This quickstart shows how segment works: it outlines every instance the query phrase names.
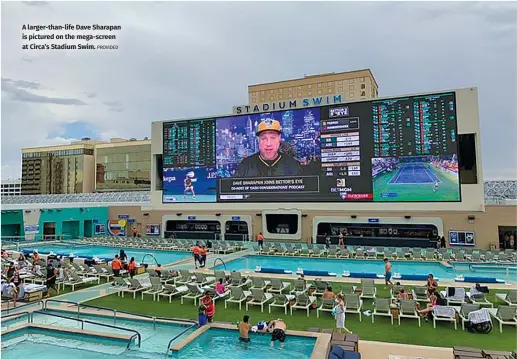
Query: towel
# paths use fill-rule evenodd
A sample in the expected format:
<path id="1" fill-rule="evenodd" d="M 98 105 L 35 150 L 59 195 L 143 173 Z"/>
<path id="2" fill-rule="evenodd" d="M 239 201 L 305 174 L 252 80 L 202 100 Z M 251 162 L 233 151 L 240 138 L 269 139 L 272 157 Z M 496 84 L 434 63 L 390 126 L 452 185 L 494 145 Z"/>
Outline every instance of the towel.
<path id="1" fill-rule="evenodd" d="M 447 297 L 454 297 L 455 293 L 455 289 L 457 288 L 454 287 L 448 287 Z"/>

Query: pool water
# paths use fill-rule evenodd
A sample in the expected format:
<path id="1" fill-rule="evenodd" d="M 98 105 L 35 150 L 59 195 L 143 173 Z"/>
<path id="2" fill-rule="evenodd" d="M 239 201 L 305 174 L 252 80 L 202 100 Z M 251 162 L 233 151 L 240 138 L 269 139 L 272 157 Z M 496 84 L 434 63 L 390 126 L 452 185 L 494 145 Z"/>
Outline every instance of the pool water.
<path id="1" fill-rule="evenodd" d="M 287 336 L 283 349 L 279 347 L 279 342 L 275 342 L 274 347 L 270 347 L 270 340 L 271 336 L 266 334 L 250 334 L 251 343 L 247 344 L 238 341 L 239 334 L 237 330 L 218 329 L 212 328 L 203 333 L 194 341 L 181 350 L 176 357 L 180 359 L 186 358 L 191 359 L 217 358 L 234 359 L 262 359 L 266 358 L 283 359 L 309 359 L 315 346 L 316 340 L 315 338 L 292 336 Z"/>
<path id="2" fill-rule="evenodd" d="M 350 272 L 359 273 L 369 273 L 384 274 L 384 262 L 380 260 L 331 259 L 321 258 L 297 258 L 289 257 L 257 256 L 253 255 L 240 258 L 226 263 L 226 270 L 247 271 L 253 272 L 257 266 L 268 268 L 272 268 L 290 270 L 295 274 L 299 267 L 308 270 L 324 270 L 341 276 L 345 270 Z M 393 261 L 392 273 L 399 273 L 403 275 L 422 275 L 426 276 L 431 273 L 435 276 L 443 280 L 448 280 L 452 281 L 458 275 L 491 278 L 495 277 L 509 281 L 515 281 L 517 272 L 513 270 L 506 272 L 505 266 L 494 266 L 495 269 L 487 269 L 479 268 L 473 269 L 467 264 L 453 264 L 453 268 L 448 268 L 438 262 Z M 219 265 L 215 269 L 224 269 L 224 265 Z"/>
<path id="3" fill-rule="evenodd" d="M 156 259 L 162 265 L 182 260 L 192 256 L 190 252 L 165 251 L 157 250 L 142 249 L 111 247 L 87 245 L 69 245 L 58 244 L 54 245 L 38 245 L 27 247 L 23 247 L 20 249 L 32 251 L 37 248 L 40 254 L 47 254 L 52 251 L 56 254 L 68 255 L 72 253 L 77 257 L 89 257 L 96 256 L 100 258 L 112 259 L 115 255 L 119 253 L 121 249 L 124 249 L 129 258 L 134 257 L 137 262 L 140 263 L 146 254 L 152 254 Z M 145 263 L 154 264 L 154 259 L 150 256 L 146 256 Z"/>

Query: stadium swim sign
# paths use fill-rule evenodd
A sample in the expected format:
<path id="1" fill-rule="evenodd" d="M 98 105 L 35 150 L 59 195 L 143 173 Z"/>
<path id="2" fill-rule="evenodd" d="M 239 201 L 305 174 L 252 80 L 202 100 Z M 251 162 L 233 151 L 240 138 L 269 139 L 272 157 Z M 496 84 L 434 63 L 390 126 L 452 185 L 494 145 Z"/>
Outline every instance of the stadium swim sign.
<path id="1" fill-rule="evenodd" d="M 233 114 L 239 115 L 240 114 L 247 114 L 264 112 L 282 110 L 297 109 L 306 107 L 339 104 L 343 103 L 345 98 L 344 94 L 337 94 L 333 95 L 313 97 L 283 101 L 251 105 L 233 106 Z"/>

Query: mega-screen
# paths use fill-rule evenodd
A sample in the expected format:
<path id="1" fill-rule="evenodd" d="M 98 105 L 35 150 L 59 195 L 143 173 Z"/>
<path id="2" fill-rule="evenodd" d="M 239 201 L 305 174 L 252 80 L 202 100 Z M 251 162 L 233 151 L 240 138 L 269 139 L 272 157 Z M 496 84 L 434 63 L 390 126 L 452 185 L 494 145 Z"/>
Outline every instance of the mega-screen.
<path id="1" fill-rule="evenodd" d="M 164 123 L 163 176 L 163 202 L 389 202 L 452 202 L 461 200 L 458 166 L 456 101 L 454 92 L 291 110 Z"/>

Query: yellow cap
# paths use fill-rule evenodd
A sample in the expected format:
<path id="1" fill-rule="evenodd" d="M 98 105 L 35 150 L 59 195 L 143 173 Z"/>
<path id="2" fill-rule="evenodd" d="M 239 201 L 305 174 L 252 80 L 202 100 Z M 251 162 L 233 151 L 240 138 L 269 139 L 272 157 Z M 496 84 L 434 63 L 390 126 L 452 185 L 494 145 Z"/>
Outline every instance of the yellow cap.
<path id="1" fill-rule="evenodd" d="M 276 120 L 272 119 L 267 119 L 260 122 L 257 130 L 256 135 L 259 136 L 261 132 L 266 131 L 275 131 L 280 133 L 281 131 L 281 127 L 280 123 Z"/>

